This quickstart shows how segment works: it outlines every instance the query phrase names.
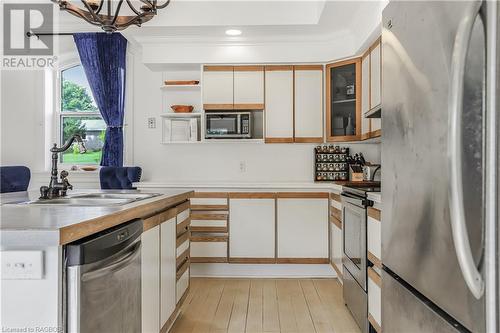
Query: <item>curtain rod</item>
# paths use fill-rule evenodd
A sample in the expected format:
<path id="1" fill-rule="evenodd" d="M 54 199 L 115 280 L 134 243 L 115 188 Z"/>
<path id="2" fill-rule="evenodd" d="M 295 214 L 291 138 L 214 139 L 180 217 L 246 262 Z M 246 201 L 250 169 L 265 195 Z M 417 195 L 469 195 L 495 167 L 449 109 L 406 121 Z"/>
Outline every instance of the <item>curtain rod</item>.
<path id="1" fill-rule="evenodd" d="M 71 36 L 75 33 L 51 33 L 47 32 L 41 33 L 36 33 L 29 31 L 25 33 L 28 38 L 33 37 L 41 38 L 39 37 L 41 36 Z"/>

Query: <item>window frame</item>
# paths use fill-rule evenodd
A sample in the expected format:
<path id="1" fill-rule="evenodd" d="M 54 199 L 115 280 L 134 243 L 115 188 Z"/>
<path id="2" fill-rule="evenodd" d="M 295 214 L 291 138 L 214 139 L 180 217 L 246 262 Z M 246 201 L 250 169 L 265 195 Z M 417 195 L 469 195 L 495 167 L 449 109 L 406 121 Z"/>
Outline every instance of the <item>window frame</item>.
<path id="1" fill-rule="evenodd" d="M 60 67 L 57 71 L 56 89 L 55 90 L 56 94 L 55 113 L 55 117 L 56 141 L 60 147 L 63 143 L 63 119 L 71 117 L 98 117 L 104 120 L 100 112 L 99 111 L 95 112 L 69 111 L 64 112 L 62 109 L 62 88 L 63 81 L 62 77 L 64 71 L 71 69 L 78 66 L 82 66 L 81 61 L 74 61 L 72 62 Z M 64 162 L 61 153 L 59 157 L 59 165 L 68 168 L 74 166 L 94 166 L 99 167 L 101 163 L 72 163 Z"/>

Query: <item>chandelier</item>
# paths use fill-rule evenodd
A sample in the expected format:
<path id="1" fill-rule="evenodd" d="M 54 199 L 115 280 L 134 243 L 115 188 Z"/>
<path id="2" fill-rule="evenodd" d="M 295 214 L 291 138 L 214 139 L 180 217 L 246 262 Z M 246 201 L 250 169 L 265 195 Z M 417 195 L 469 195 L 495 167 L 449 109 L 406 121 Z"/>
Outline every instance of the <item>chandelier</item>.
<path id="1" fill-rule="evenodd" d="M 158 0 L 142 0 L 138 1 L 126 0 L 81 0 L 82 5 L 79 6 L 68 0 L 51 0 L 58 5 L 60 9 L 68 12 L 75 16 L 81 18 L 91 24 L 101 27 L 105 32 L 110 33 L 125 29 L 131 25 L 141 26 L 141 24 L 151 20 L 157 14 L 157 10 L 165 8 L 170 2 L 169 0 L 162 4 L 158 4 Z M 127 6 L 122 6 L 125 2 Z"/>

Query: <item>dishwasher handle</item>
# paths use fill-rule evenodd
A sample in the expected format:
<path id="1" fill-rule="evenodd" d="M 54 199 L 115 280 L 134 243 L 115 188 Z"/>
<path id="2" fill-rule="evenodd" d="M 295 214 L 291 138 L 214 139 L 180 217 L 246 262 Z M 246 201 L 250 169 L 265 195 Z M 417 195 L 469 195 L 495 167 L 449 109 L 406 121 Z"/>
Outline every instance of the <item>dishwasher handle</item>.
<path id="1" fill-rule="evenodd" d="M 139 219 L 130 222 L 113 228 L 107 229 L 98 233 L 66 245 L 65 249 L 67 266 L 74 266 L 92 264 L 118 254 L 128 247 L 138 239 L 140 238 L 143 231 L 143 221 Z"/>
<path id="2" fill-rule="evenodd" d="M 105 276 L 111 272 L 116 272 L 122 269 L 127 266 L 137 258 L 141 253 L 141 241 L 136 241 L 133 245 L 126 249 L 123 254 L 115 258 L 111 261 L 105 260 L 102 266 L 96 265 L 93 269 L 86 272 L 82 274 L 81 279 L 82 282 L 88 281 L 99 278 Z"/>

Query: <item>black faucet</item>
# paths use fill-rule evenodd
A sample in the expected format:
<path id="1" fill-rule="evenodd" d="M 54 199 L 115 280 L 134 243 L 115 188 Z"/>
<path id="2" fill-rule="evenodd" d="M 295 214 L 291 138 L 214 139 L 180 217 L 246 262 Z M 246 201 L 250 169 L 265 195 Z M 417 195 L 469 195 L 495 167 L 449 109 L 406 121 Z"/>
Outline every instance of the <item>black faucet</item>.
<path id="1" fill-rule="evenodd" d="M 76 139 L 79 145 L 79 149 L 80 153 L 84 153 L 87 151 L 83 141 L 80 135 L 75 134 L 65 142 L 63 146 L 58 148 L 56 142 L 50 150 L 52 154 L 51 178 L 49 186 L 40 186 L 40 199 L 50 199 L 58 197 L 65 197 L 68 189 L 73 189 L 73 186 L 69 182 L 67 178 L 68 174 L 67 170 L 62 170 L 60 175 L 61 181 L 58 180 L 58 172 L 57 168 L 58 158 L 58 154 L 65 151 L 70 148 L 70 147 Z"/>

